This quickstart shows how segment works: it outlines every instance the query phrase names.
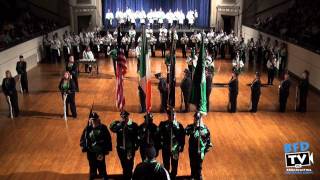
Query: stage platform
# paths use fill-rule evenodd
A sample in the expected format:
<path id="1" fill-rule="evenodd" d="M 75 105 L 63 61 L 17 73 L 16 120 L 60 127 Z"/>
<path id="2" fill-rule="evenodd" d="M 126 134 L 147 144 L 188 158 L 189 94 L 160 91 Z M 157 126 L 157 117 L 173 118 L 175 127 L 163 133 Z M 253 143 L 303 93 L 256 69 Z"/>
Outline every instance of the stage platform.
<path id="1" fill-rule="evenodd" d="M 238 112 L 231 114 L 227 112 L 228 88 L 221 87 L 213 88 L 210 98 L 210 112 L 204 118 L 204 123 L 210 128 L 213 147 L 206 155 L 203 165 L 203 176 L 205 180 L 220 179 L 250 179 L 254 180 L 287 179 L 320 179 L 320 120 L 320 96 L 313 91 L 309 91 L 308 106 L 308 112 L 303 114 L 294 112 L 296 82 L 294 81 L 290 91 L 286 113 L 278 113 L 278 86 L 280 82 L 276 79 L 273 86 L 263 87 L 258 112 L 253 114 L 248 112 L 250 93 L 250 89 L 247 84 L 252 82 L 255 70 L 258 66 L 248 65 L 246 71 L 239 76 Z M 76 94 L 76 100 L 78 115 L 77 119 L 70 118 L 65 122 L 62 117 L 63 112 L 61 95 L 57 87 L 65 68 L 64 64 L 40 64 L 35 68 L 28 72 L 29 86 L 29 94 L 22 96 L 19 92 L 19 103 L 22 115 L 14 120 L 7 118 L 8 108 L 4 95 L 0 95 L 0 180 L 84 180 L 88 179 L 88 163 L 86 155 L 82 153 L 79 144 L 80 137 L 83 129 L 87 124 L 88 116 L 92 103 L 94 102 L 94 111 L 98 112 L 104 124 L 109 125 L 112 121 L 120 118 L 115 101 L 116 97 L 115 80 L 111 58 L 100 58 L 98 62 L 100 74 L 96 76 L 81 74 L 79 78 L 80 92 Z M 310 152 L 314 152 L 314 160 L 315 164 L 309 167 L 314 171 L 315 175 L 287 175 L 285 165 L 284 143 L 292 143 L 306 141 L 310 143 Z M 131 113 L 130 118 L 139 124 L 143 122 L 143 114 L 139 114 L 138 78 L 136 58 L 128 58 L 128 70 L 124 82 L 124 93 L 126 100 L 125 109 Z M 113 151 L 106 157 L 107 167 L 107 172 L 111 175 L 110 179 L 119 179 L 122 170 L 116 151 L 116 136 L 112 133 Z M 216 72 L 213 79 L 213 83 L 226 83 L 230 80 L 232 64 L 230 60 L 218 59 L 215 63 Z M 154 123 L 158 124 L 167 118 L 167 114 L 160 114 L 160 96 L 157 87 L 157 80 L 152 75 L 152 111 L 154 115 Z M 187 179 L 190 173 L 187 136 L 184 151 L 179 157 L 178 180 Z M 157 58 L 151 58 L 151 74 L 161 72 L 165 75 L 166 69 L 163 59 L 159 57 L 162 52 L 156 51 Z M 179 84 L 183 77 L 183 71 L 187 66 L 179 51 L 177 55 L 176 73 Z M 177 112 L 177 118 L 185 127 L 193 121 L 193 112 L 187 113 Z M 180 88 L 176 87 L 176 109 L 180 111 Z M 135 157 L 135 166 L 142 161 L 138 150 Z M 262 84 L 267 81 L 266 73 L 262 72 Z M 157 160 L 162 162 L 161 151 Z"/>

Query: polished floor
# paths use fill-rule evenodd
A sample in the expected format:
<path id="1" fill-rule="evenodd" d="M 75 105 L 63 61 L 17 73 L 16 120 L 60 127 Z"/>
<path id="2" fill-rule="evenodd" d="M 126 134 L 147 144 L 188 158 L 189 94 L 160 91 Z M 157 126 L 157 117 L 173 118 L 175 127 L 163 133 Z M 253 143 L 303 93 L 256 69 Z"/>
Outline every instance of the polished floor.
<path id="1" fill-rule="evenodd" d="M 228 89 L 223 87 L 214 87 L 210 100 L 210 111 L 204 119 L 205 124 L 209 127 L 214 148 L 206 155 L 203 165 L 203 175 L 205 180 L 218 179 L 320 179 L 320 120 L 320 96 L 313 92 L 309 94 L 308 112 L 303 114 L 294 112 L 295 92 L 296 83 L 291 88 L 287 113 L 278 113 L 278 89 L 279 81 L 275 80 L 275 85 L 263 88 L 258 112 L 254 114 L 248 112 L 250 88 L 246 85 L 252 81 L 254 73 L 252 66 L 247 66 L 247 71 L 240 75 L 240 92 L 238 98 L 238 112 L 234 114 L 227 113 Z M 8 110 L 4 95 L 0 95 L 0 179 L 30 179 L 35 180 L 70 179 L 79 180 L 88 178 L 88 165 L 86 157 L 80 150 L 79 141 L 82 131 L 87 122 L 87 115 L 92 104 L 94 101 L 94 110 L 98 112 L 102 118 L 103 123 L 109 125 L 111 121 L 120 118 L 115 105 L 115 80 L 111 60 L 102 58 L 99 62 L 100 66 L 100 74 L 91 76 L 84 74 L 80 74 L 80 91 L 76 96 L 78 118 L 64 121 L 62 117 L 62 101 L 57 87 L 64 68 L 58 64 L 40 64 L 29 72 L 30 95 L 19 95 L 19 102 L 22 113 L 20 117 L 13 120 L 7 118 Z M 285 175 L 284 144 L 307 140 L 310 144 L 310 151 L 314 153 L 314 165 L 310 168 L 316 173 L 312 176 L 308 175 Z M 138 93 L 137 89 L 138 75 L 136 71 L 136 61 L 133 57 L 128 62 L 128 72 L 125 78 L 124 87 L 125 85 L 126 108 L 131 114 L 131 118 L 140 124 L 143 119 L 143 114 L 139 114 Z M 214 83 L 226 83 L 230 80 L 231 64 L 230 60 L 217 60 L 215 64 L 216 68 Z M 115 177 L 122 172 L 121 168 L 115 149 L 115 135 L 112 133 L 113 150 L 107 157 L 107 172 Z M 160 99 L 156 83 L 156 79 L 152 76 L 152 100 L 155 123 L 157 124 L 166 118 L 166 114 L 159 114 Z M 187 144 L 185 150 L 180 157 L 178 175 L 183 179 L 190 174 Z M 166 73 L 166 68 L 161 58 L 152 58 L 152 74 L 159 72 Z M 193 121 L 193 113 L 177 113 L 177 119 L 185 126 Z M 185 60 L 177 57 L 177 82 L 181 82 L 183 70 L 186 66 Z M 180 109 L 180 88 L 176 87 L 176 109 Z M 141 161 L 140 156 L 137 151 L 135 165 Z M 262 81 L 266 83 L 266 74 L 262 74 Z M 162 160 L 160 155 L 157 160 Z"/>

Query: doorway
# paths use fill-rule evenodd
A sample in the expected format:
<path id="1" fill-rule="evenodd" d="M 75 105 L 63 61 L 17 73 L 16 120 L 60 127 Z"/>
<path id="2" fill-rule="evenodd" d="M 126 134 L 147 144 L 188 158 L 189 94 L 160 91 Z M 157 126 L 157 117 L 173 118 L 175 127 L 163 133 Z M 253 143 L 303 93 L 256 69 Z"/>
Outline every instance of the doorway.
<path id="1" fill-rule="evenodd" d="M 90 15 L 82 15 L 77 17 L 78 21 L 78 31 L 80 32 L 84 30 L 87 30 L 89 26 L 91 21 L 91 17 L 93 16 Z"/>
<path id="2" fill-rule="evenodd" d="M 235 27 L 235 16 L 223 15 L 221 15 L 222 17 L 224 28 L 223 26 L 224 32 L 226 32 L 227 34 L 231 33 L 232 29 L 233 31 Z"/>

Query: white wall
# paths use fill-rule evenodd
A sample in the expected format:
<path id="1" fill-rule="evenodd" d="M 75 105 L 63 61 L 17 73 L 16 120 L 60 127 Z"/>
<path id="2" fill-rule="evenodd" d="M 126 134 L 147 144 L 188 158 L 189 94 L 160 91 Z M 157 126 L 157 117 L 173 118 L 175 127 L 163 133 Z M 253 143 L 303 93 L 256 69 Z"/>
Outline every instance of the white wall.
<path id="1" fill-rule="evenodd" d="M 16 68 L 16 63 L 19 59 L 19 55 L 23 55 L 27 63 L 27 70 L 29 70 L 33 68 L 37 65 L 44 55 L 42 42 L 43 40 L 43 35 L 38 37 L 30 40 L 0 52 L 0 79 L 4 78 L 6 70 L 10 70 L 13 76 L 17 75 L 15 68 Z M 65 31 L 66 30 L 70 31 L 70 26 L 66 26 L 50 33 L 51 38 L 52 34 L 56 32 L 59 34 L 59 37 L 62 37 L 62 35 Z"/>
<path id="2" fill-rule="evenodd" d="M 284 42 L 287 44 L 288 50 L 288 70 L 294 74 L 300 77 L 302 72 L 307 69 L 310 73 L 310 82 L 313 86 L 319 90 L 320 90 L 320 55 L 308 50 L 294 44 L 284 41 L 280 40 L 280 39 L 270 35 L 263 33 L 251 28 L 246 26 L 242 26 L 242 35 L 245 39 L 246 42 L 248 40 L 246 39 L 254 38 L 256 41 L 259 36 L 259 34 L 262 34 L 264 38 L 266 37 L 270 37 L 272 42 L 276 39 L 280 42 Z"/>

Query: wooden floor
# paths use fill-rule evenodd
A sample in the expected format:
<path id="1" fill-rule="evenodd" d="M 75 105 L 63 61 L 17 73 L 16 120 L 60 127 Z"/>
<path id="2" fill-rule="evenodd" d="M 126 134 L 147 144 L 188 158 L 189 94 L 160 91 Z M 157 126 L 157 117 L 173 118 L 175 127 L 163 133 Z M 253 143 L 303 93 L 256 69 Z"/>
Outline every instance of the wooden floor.
<path id="1" fill-rule="evenodd" d="M 214 147 L 206 156 L 203 166 L 203 175 L 206 180 L 217 179 L 320 179 L 320 120 L 320 97 L 314 93 L 310 93 L 308 104 L 309 112 L 304 114 L 294 112 L 294 100 L 295 84 L 291 89 L 288 106 L 288 113 L 277 113 L 278 102 L 277 89 L 279 83 L 277 79 L 274 86 L 263 88 L 258 113 L 254 114 L 248 113 L 249 97 L 250 93 L 249 88 L 246 84 L 251 82 L 253 77 L 253 71 L 250 70 L 240 75 L 240 90 L 238 98 L 238 113 L 230 114 L 226 112 L 228 88 L 214 88 L 210 100 L 211 105 L 210 112 L 204 119 L 211 132 Z M 0 179 L 30 179 L 34 180 L 55 179 L 70 179 L 79 180 L 88 178 L 88 164 L 85 154 L 81 153 L 79 142 L 80 135 L 87 122 L 87 115 L 94 99 L 94 110 L 98 112 L 102 118 L 103 123 L 109 125 L 111 121 L 120 118 L 115 106 L 115 80 L 110 59 L 101 59 L 99 63 L 101 72 L 99 76 L 89 76 L 81 73 L 80 81 L 80 92 L 76 96 L 78 119 L 70 119 L 66 123 L 61 117 L 63 109 L 60 94 L 57 90 L 58 83 L 63 71 L 63 65 L 53 64 L 41 64 L 29 72 L 30 95 L 19 95 L 19 102 L 22 112 L 20 117 L 13 120 L 7 118 L 7 106 L 4 96 L 0 96 Z M 293 143 L 300 141 L 309 141 L 312 153 L 313 151 L 315 164 L 311 167 L 317 175 L 286 175 L 283 145 L 287 143 Z M 131 112 L 131 118 L 140 124 L 143 119 L 143 114 L 139 114 L 137 85 L 136 60 L 132 57 L 128 62 L 128 73 L 125 80 L 126 109 Z M 230 60 L 216 60 L 216 73 L 214 77 L 214 83 L 227 83 L 230 78 L 231 64 Z M 115 149 L 115 135 L 112 133 L 113 149 L 111 154 L 107 156 L 107 172 L 112 175 L 119 175 L 122 171 Z M 156 84 L 156 79 L 152 76 L 152 98 L 155 123 L 165 120 L 166 115 L 157 113 L 159 109 L 160 99 Z M 190 173 L 187 143 L 185 149 L 179 159 L 178 176 L 188 176 Z M 152 58 L 152 73 L 165 72 L 166 68 L 161 58 Z M 185 126 L 193 121 L 193 113 L 177 113 L 177 119 Z M 177 82 L 181 82 L 183 70 L 186 66 L 185 60 L 177 58 Z M 176 88 L 176 97 L 177 107 L 180 107 L 180 88 Z M 135 165 L 141 161 L 140 156 L 137 151 Z M 266 74 L 262 75 L 262 81 L 266 82 Z M 161 161 L 161 155 L 157 159 Z"/>

